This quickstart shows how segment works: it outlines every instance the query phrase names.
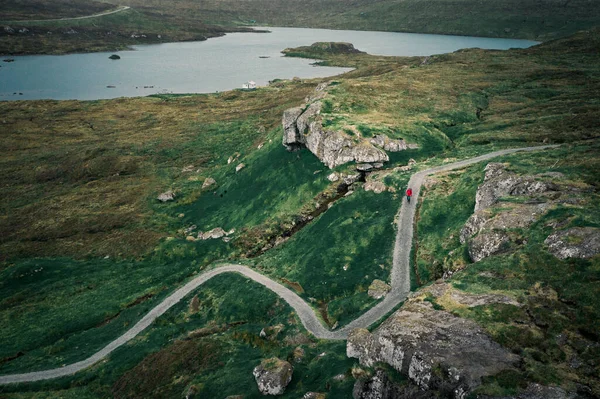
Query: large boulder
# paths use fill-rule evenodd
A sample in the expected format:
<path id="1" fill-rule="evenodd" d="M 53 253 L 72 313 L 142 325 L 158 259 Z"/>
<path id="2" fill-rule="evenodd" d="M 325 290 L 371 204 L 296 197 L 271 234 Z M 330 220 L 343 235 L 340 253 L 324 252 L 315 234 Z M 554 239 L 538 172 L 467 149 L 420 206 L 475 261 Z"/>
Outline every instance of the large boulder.
<path id="1" fill-rule="evenodd" d="M 448 312 L 434 309 L 432 304 L 426 301 L 410 300 L 372 333 L 365 329 L 355 329 L 349 334 L 347 344 L 347 356 L 357 358 L 362 365 L 371 366 L 378 362 L 385 362 L 406 376 L 422 390 L 428 390 L 439 393 L 440 397 L 463 398 L 471 391 L 480 384 L 483 377 L 495 375 L 501 371 L 512 368 L 518 363 L 519 357 L 492 341 L 477 324 L 472 321 L 457 317 Z"/>
<path id="2" fill-rule="evenodd" d="M 544 242 L 548 247 L 548 251 L 559 259 L 574 258 L 590 258 L 600 253 L 600 229 L 592 227 L 576 227 L 556 232 L 547 237 Z"/>
<path id="3" fill-rule="evenodd" d="M 276 358 L 262 360 L 261 364 L 254 368 L 253 373 L 259 389 L 263 395 L 280 395 L 284 393 L 286 386 L 291 382 L 293 371 L 293 367 L 289 362 Z"/>

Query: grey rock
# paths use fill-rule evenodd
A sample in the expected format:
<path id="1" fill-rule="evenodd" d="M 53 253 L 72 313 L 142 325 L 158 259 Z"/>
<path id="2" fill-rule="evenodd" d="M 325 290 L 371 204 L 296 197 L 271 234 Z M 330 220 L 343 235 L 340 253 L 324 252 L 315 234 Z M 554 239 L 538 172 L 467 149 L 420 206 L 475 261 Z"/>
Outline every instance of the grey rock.
<path id="1" fill-rule="evenodd" d="M 488 208 L 495 204 L 500 197 L 512 195 L 529 195 L 543 193 L 549 191 L 554 191 L 558 190 L 558 186 L 553 183 L 542 181 L 537 181 L 533 176 L 522 177 L 510 172 L 507 172 L 504 165 L 500 163 L 489 163 L 485 169 L 485 176 L 484 183 L 477 188 L 475 211 L 477 211 Z"/>
<path id="2" fill-rule="evenodd" d="M 360 179 L 360 174 L 354 174 L 350 175 L 347 175 L 343 176 L 344 183 L 349 186 L 353 184 Z"/>
<path id="3" fill-rule="evenodd" d="M 600 229 L 592 227 L 576 227 L 556 232 L 547 237 L 544 242 L 548 247 L 548 251 L 559 259 L 576 258 L 590 258 L 600 253 Z"/>
<path id="4" fill-rule="evenodd" d="M 391 286 L 381 280 L 375 279 L 370 285 L 368 289 L 368 295 L 373 298 L 375 299 L 379 299 L 385 296 L 391 290 Z"/>
<path id="5" fill-rule="evenodd" d="M 539 204 L 514 204 L 508 209 L 500 212 L 494 215 L 487 209 L 481 210 L 473 214 L 461 230 L 460 235 L 460 242 L 464 244 L 469 238 L 485 230 L 493 230 L 498 229 L 502 230 L 516 228 L 526 228 L 530 226 L 542 216 L 549 208 L 550 204 L 544 203 Z"/>
<path id="6" fill-rule="evenodd" d="M 309 127 L 311 123 L 315 118 L 315 117 L 319 115 L 321 110 L 322 103 L 318 101 L 317 102 L 310 104 L 308 108 L 298 117 L 296 122 L 299 134 L 303 136 L 309 133 Z"/>
<path id="7" fill-rule="evenodd" d="M 171 190 L 168 191 L 160 194 L 157 198 L 159 201 L 164 202 L 173 201 L 175 198 L 175 193 Z"/>
<path id="8" fill-rule="evenodd" d="M 372 191 L 376 194 L 379 194 L 385 191 L 386 191 L 387 188 L 383 182 L 377 181 L 369 181 L 364 184 L 364 187 L 365 191 Z"/>
<path id="9" fill-rule="evenodd" d="M 497 231 L 486 231 L 481 233 L 471 240 L 469 241 L 468 248 L 468 252 L 470 257 L 473 262 L 477 262 L 491 255 L 501 252 L 509 242 L 509 238 L 505 233 Z"/>
<path id="10" fill-rule="evenodd" d="M 357 164 L 356 167 L 357 170 L 360 171 L 364 172 L 369 171 L 373 169 L 373 165 L 368 163 L 363 163 L 365 164 Z"/>
<path id="11" fill-rule="evenodd" d="M 327 178 L 330 182 L 335 182 L 339 180 L 340 179 L 340 175 L 339 174 L 334 172 L 328 175 Z"/>
<path id="12" fill-rule="evenodd" d="M 261 364 L 254 368 L 253 373 L 259 389 L 263 395 L 280 395 L 284 393 L 286 386 L 291 382 L 293 371 L 293 367 L 289 362 L 276 358 L 262 360 Z"/>
<path id="13" fill-rule="evenodd" d="M 378 362 L 387 363 L 403 374 L 408 375 L 409 379 L 423 390 L 445 393 L 446 397 L 462 398 L 480 384 L 483 377 L 494 375 L 503 370 L 512 368 L 518 363 L 519 358 L 490 339 L 478 325 L 472 321 L 457 317 L 445 311 L 435 310 L 429 302 L 410 300 L 372 333 L 365 329 L 355 329 L 349 335 L 347 343 L 347 356 L 359 359 L 360 365 L 371 366 Z"/>
<path id="14" fill-rule="evenodd" d="M 489 214 L 484 211 L 479 211 L 474 214 L 468 219 L 466 223 L 463 227 L 460 232 L 460 243 L 463 244 L 467 241 L 467 239 L 477 234 L 482 230 L 484 225 L 489 219 Z"/>
<path id="15" fill-rule="evenodd" d="M 241 163 L 237 165 L 235 169 L 236 173 L 243 169 L 246 165 L 243 163 Z"/>
<path id="16" fill-rule="evenodd" d="M 203 183 L 202 188 L 204 189 L 213 185 L 216 184 L 216 180 L 212 178 L 208 177 L 208 179 L 207 177 Z"/>
<path id="17" fill-rule="evenodd" d="M 197 238 L 202 240 L 215 239 L 221 238 L 227 235 L 227 234 L 222 228 L 218 227 L 211 230 L 207 232 L 199 232 L 197 236 Z"/>
<path id="18" fill-rule="evenodd" d="M 403 140 L 399 140 L 391 139 L 386 135 L 380 134 L 370 139 L 370 142 L 378 147 L 390 152 L 397 152 L 408 149 L 408 144 Z"/>
<path id="19" fill-rule="evenodd" d="M 303 112 L 303 107 L 296 107 L 289 109 L 285 110 L 283 114 L 282 122 L 284 130 L 283 140 L 283 144 L 289 151 L 293 151 L 299 149 L 304 143 L 304 137 L 298 132 L 298 128 L 296 122 L 298 118 Z"/>

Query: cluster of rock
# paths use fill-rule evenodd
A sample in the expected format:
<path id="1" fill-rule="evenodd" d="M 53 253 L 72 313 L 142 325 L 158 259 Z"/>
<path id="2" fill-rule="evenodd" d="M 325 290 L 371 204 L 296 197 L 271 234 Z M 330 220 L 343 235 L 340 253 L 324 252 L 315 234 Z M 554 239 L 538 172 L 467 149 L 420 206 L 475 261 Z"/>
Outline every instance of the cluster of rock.
<path id="1" fill-rule="evenodd" d="M 457 317 L 444 310 L 436 310 L 429 299 L 444 295 L 465 306 L 477 306 L 481 304 L 497 302 L 508 303 L 517 303 L 512 299 L 501 295 L 475 296 L 454 290 L 447 283 L 439 283 L 430 289 L 420 291 L 418 296 L 413 294 L 404 306 L 394 314 L 372 333 L 365 329 L 355 329 L 349 335 L 347 343 L 347 356 L 359 359 L 360 364 L 369 367 L 381 362 L 386 363 L 409 378 L 420 391 L 436 392 L 440 397 L 463 398 L 476 387 L 481 384 L 482 378 L 494 375 L 503 370 L 514 368 L 521 359 L 495 342 L 473 321 Z M 389 383 L 384 375 L 377 373 L 373 379 L 356 381 L 354 398 L 380 398 L 428 397 L 404 393 Z"/>
<path id="2" fill-rule="evenodd" d="M 284 131 L 283 138 L 283 145 L 290 151 L 294 151 L 302 147 L 306 147 L 326 165 L 331 168 L 353 161 L 360 163 L 383 163 L 389 161 L 389 157 L 385 151 L 399 151 L 409 148 L 416 148 L 416 146 L 407 144 L 404 140 L 393 140 L 382 134 L 370 140 L 366 139 L 353 139 L 343 131 L 324 129 L 321 114 L 322 102 L 317 100 L 309 104 L 284 111 L 282 121 Z M 316 88 L 318 93 L 323 93 L 327 85 L 320 85 Z M 324 93 L 310 99 L 321 99 Z"/>
<path id="3" fill-rule="evenodd" d="M 260 365 L 256 366 L 253 371 L 254 376 L 260 392 L 264 395 L 280 395 L 284 393 L 285 389 L 292 379 L 293 367 L 289 362 L 276 358 L 270 358 L 262 361 Z"/>
<path id="4" fill-rule="evenodd" d="M 226 231 L 222 228 L 218 227 L 211 230 L 205 232 L 199 231 L 195 238 L 193 234 L 196 229 L 196 225 L 193 225 L 183 230 L 183 232 L 187 241 L 194 241 L 214 239 L 223 239 L 223 241 L 228 242 L 231 240 L 231 235 L 235 233 L 235 229 L 233 229 Z"/>
<path id="5" fill-rule="evenodd" d="M 468 252 L 472 261 L 477 262 L 491 255 L 499 253 L 508 248 L 513 243 L 507 229 L 528 228 L 551 208 L 555 205 L 561 195 L 558 184 L 542 180 L 543 176 L 520 176 L 507 170 L 503 163 L 490 163 L 486 166 L 484 182 L 478 188 L 476 195 L 475 213 L 470 217 L 460 233 L 460 243 L 468 243 Z M 492 210 L 493 206 L 498 203 L 499 198 L 513 196 L 525 197 L 525 201 L 521 203 L 504 203 L 502 210 Z M 554 174 L 556 178 L 561 177 Z"/>

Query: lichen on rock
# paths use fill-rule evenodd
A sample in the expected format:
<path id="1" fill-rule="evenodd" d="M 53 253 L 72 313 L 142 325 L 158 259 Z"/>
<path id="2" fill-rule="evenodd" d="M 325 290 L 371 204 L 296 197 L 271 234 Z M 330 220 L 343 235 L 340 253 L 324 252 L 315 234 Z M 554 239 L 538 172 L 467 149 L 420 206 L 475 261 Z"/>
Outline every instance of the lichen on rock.
<path id="1" fill-rule="evenodd" d="M 260 392 L 264 395 L 280 395 L 284 393 L 285 389 L 292 379 L 293 367 L 289 362 L 276 358 L 270 358 L 262 361 L 260 365 L 256 366 L 253 371 L 253 375 L 258 385 Z"/>

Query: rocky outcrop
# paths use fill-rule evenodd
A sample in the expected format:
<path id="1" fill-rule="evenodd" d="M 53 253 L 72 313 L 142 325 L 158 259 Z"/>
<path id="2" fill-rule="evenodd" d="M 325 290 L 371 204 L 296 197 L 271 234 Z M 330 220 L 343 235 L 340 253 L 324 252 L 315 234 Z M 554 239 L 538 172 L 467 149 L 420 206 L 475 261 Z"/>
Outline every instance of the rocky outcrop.
<path id="1" fill-rule="evenodd" d="M 518 356 L 511 353 L 490 339 L 477 324 L 472 321 L 460 318 L 442 310 L 435 310 L 430 302 L 411 299 L 371 334 L 367 329 L 355 329 L 349 335 L 347 343 L 347 357 L 358 358 L 362 365 L 371 366 L 378 362 L 386 363 L 405 375 L 422 390 L 428 390 L 440 393 L 441 397 L 464 398 L 471 391 L 480 384 L 483 377 L 494 375 L 503 370 L 513 368 L 519 360 Z"/>
<path id="2" fill-rule="evenodd" d="M 553 183 L 542 181 L 538 181 L 535 177 L 531 176 L 522 177 L 505 170 L 505 165 L 501 163 L 489 163 L 485 169 L 485 174 L 484 183 L 478 187 L 476 198 L 475 212 L 488 208 L 497 203 L 498 199 L 505 196 L 514 195 L 530 195 L 555 190 L 559 187 Z"/>
<path id="3" fill-rule="evenodd" d="M 404 140 L 390 139 L 387 135 L 379 134 L 370 140 L 370 143 L 390 152 L 397 152 L 402 151 L 408 149 L 413 149 L 418 148 L 418 145 L 413 144 L 409 144 Z"/>
<path id="4" fill-rule="evenodd" d="M 469 256 L 473 262 L 477 262 L 491 255 L 499 253 L 507 246 L 510 241 L 508 236 L 505 233 L 496 231 L 486 231 L 478 235 L 469 242 L 468 248 Z"/>
<path id="5" fill-rule="evenodd" d="M 548 251 L 559 259 L 576 258 L 590 258 L 600 253 L 600 229 L 592 227 L 576 227 L 556 232 L 547 237 L 544 242 L 548 247 Z"/>
<path id="6" fill-rule="evenodd" d="M 414 147 L 402 140 L 393 140 L 384 135 L 379 135 L 370 140 L 352 138 L 342 131 L 327 129 L 323 127 L 321 111 L 322 105 L 320 99 L 324 98 L 325 88 L 318 87 L 318 100 L 301 107 L 291 108 L 283 112 L 282 123 L 284 131 L 282 143 L 291 152 L 306 147 L 326 165 L 331 168 L 350 162 L 380 164 L 389 161 L 389 157 L 385 151 L 398 151 Z"/>
<path id="7" fill-rule="evenodd" d="M 198 232 L 197 236 L 197 240 L 201 240 L 216 239 L 227 237 L 235 233 L 235 229 L 230 229 L 232 230 L 226 231 L 219 227 L 218 227 L 206 232 Z"/>
<path id="8" fill-rule="evenodd" d="M 241 170 L 247 166 L 243 163 L 241 163 L 237 165 L 235 169 L 236 173 L 240 171 Z"/>
<path id="9" fill-rule="evenodd" d="M 560 198 L 559 188 L 556 184 L 539 179 L 545 177 L 552 177 L 547 175 L 529 176 L 520 176 L 506 170 L 505 164 L 500 163 L 490 163 L 486 166 L 484 182 L 477 188 L 475 212 L 468 220 L 460 232 L 460 243 L 468 243 L 468 250 L 471 260 L 476 262 L 494 254 L 502 252 L 508 245 L 511 240 L 506 231 L 518 228 L 523 229 L 528 228 L 552 207 L 556 201 L 551 198 Z M 491 211 L 491 207 L 498 202 L 500 198 L 509 196 L 532 197 L 540 195 L 544 198 L 524 201 L 526 203 L 505 203 L 500 211 Z"/>
<path id="10" fill-rule="evenodd" d="M 175 193 L 171 190 L 168 191 L 163 193 L 161 193 L 157 198 L 158 201 L 164 202 L 173 201 L 175 198 Z"/>
<path id="11" fill-rule="evenodd" d="M 262 360 L 261 364 L 254 368 L 253 373 L 259 389 L 263 395 L 280 395 L 284 393 L 286 386 L 291 382 L 293 371 L 293 367 L 289 362 L 276 358 Z"/>
<path id="12" fill-rule="evenodd" d="M 373 298 L 375 299 L 379 299 L 385 296 L 391 290 L 391 286 L 381 280 L 375 279 L 371 284 L 368 289 L 368 295 Z"/>

